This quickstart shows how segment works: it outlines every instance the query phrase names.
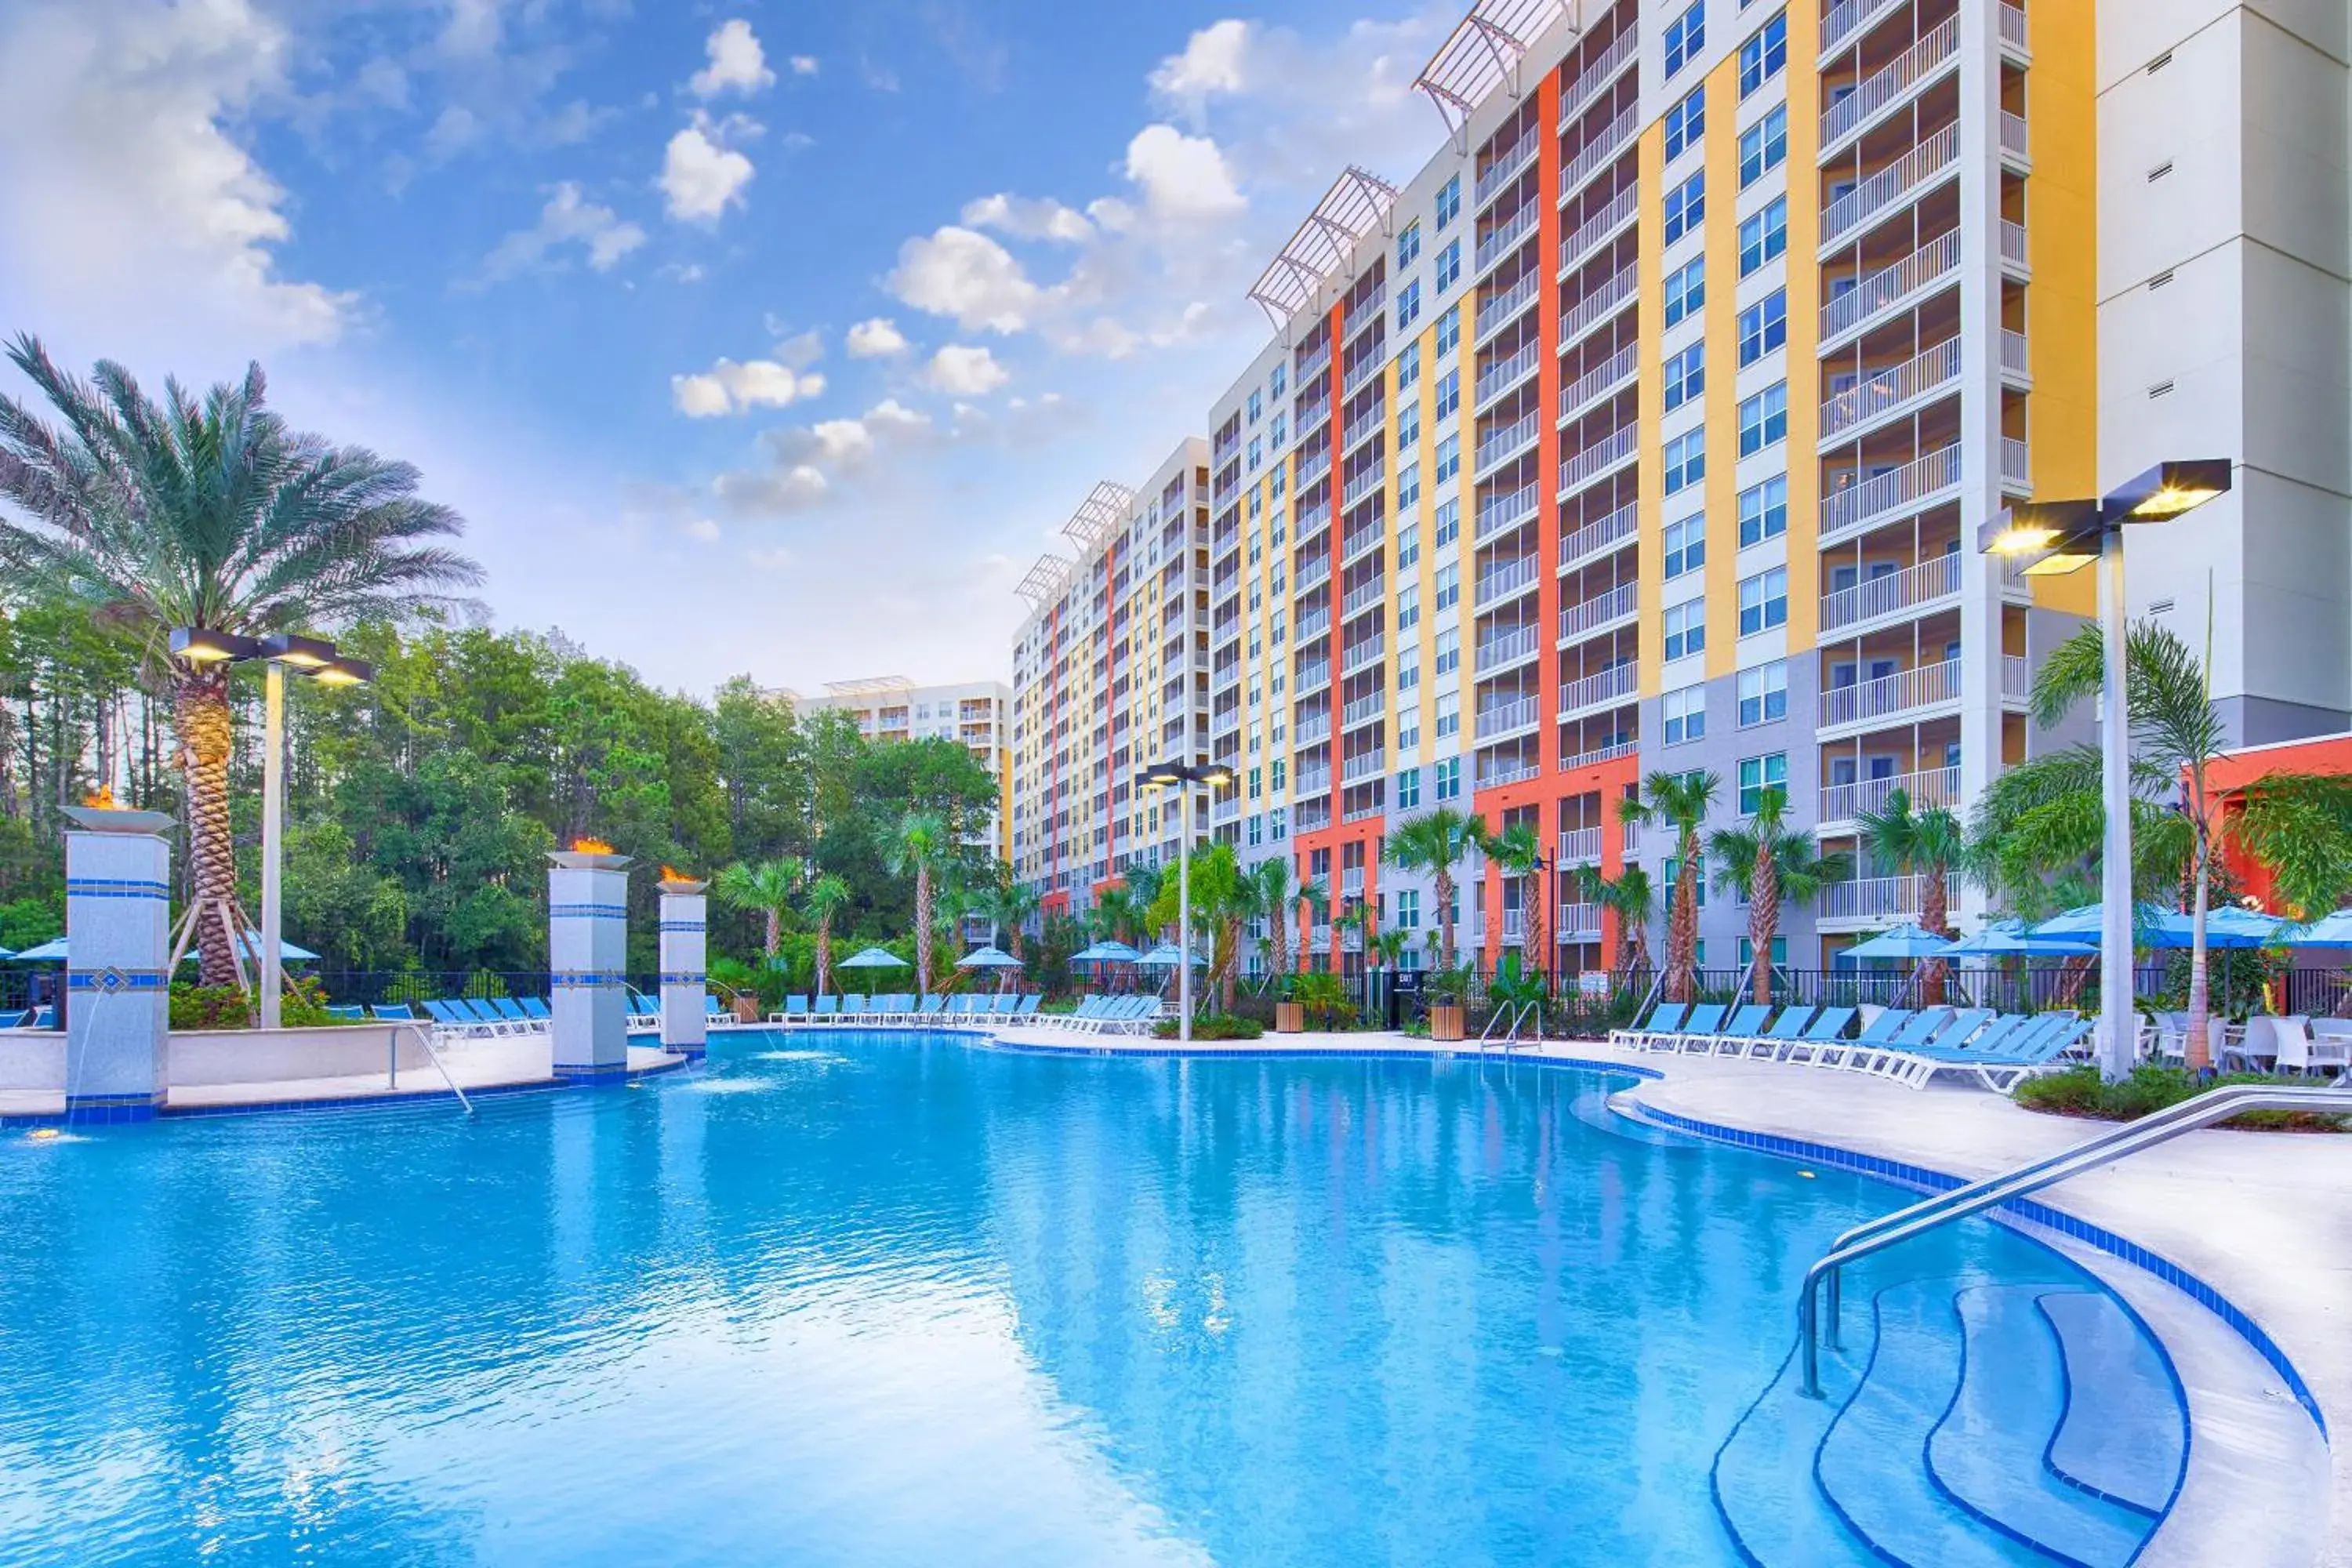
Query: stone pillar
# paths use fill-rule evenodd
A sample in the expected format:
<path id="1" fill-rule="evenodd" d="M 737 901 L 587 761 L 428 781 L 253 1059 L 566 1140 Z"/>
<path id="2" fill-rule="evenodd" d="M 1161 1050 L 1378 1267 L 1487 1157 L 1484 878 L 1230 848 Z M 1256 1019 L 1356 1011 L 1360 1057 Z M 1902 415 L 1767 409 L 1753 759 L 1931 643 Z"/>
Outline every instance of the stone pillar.
<path id="1" fill-rule="evenodd" d="M 67 811 L 76 826 L 66 833 L 67 922 L 69 954 L 63 999 L 67 1022 L 66 1110 L 68 1121 L 137 1121 L 152 1119 L 167 1099 L 168 1084 L 169 831 L 173 820 L 163 813 L 79 807 Z"/>
<path id="2" fill-rule="evenodd" d="M 706 1053 L 707 1022 L 707 882 L 666 877 L 660 885 L 658 935 L 660 973 L 661 1038 L 664 1048 L 697 1060 Z"/>
<path id="3" fill-rule="evenodd" d="M 552 852 L 550 878 L 550 955 L 554 1075 L 574 1082 L 624 1081 L 627 1067 L 625 971 L 626 954 L 626 855 L 577 849 Z"/>

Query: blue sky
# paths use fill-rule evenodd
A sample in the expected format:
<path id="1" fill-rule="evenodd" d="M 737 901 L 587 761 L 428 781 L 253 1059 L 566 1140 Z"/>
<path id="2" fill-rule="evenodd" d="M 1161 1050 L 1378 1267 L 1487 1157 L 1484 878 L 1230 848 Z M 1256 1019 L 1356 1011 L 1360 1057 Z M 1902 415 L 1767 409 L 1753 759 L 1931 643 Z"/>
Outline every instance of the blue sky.
<path id="1" fill-rule="evenodd" d="M 216 380 L 260 358 L 279 404 L 301 423 L 419 463 L 430 494 L 464 510 L 499 624 L 556 628 L 666 685 L 702 689 L 736 672 L 790 686 L 894 672 L 934 680 L 1003 675 L 1021 607 L 1010 588 L 1095 479 L 1145 477 L 1266 335 L 1246 287 L 1344 161 L 1402 180 L 1438 142 L 1439 120 L 1409 82 L 1458 12 L 1413 0 L 1141 5 L 1033 0 L 867 0 L 832 5 L 574 0 L 0 0 L 0 330 L 36 331 L 69 363 L 120 358 L 145 379 Z"/>

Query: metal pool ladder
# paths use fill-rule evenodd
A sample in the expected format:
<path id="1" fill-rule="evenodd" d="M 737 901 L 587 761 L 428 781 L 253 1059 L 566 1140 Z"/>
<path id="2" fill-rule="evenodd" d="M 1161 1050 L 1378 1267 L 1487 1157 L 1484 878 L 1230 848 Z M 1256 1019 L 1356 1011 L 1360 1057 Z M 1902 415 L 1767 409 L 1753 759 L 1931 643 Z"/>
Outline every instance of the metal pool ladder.
<path id="1" fill-rule="evenodd" d="M 2036 1162 L 1950 1190 L 1844 1232 L 1805 1274 L 1799 1306 L 1803 1394 L 1819 1398 L 1820 1306 L 1826 1286 L 1827 1343 L 1838 1345 L 1843 1267 L 1935 1227 L 1980 1212 L 2248 1110 L 2298 1110 L 2352 1116 L 2352 1092 L 2341 1088 L 2245 1085 L 2216 1089 L 2099 1135 Z"/>
<path id="2" fill-rule="evenodd" d="M 387 1063 L 388 1088 L 397 1089 L 397 1047 L 403 1028 L 413 1029 L 429 1059 L 438 1071 L 467 1117 L 478 1120 L 478 1112 L 449 1071 L 434 1044 L 430 1026 L 412 1022 L 395 1023 L 391 1030 Z"/>
<path id="3" fill-rule="evenodd" d="M 1528 1043 L 1537 1043 L 1540 1038 L 1541 1020 L 1539 1001 L 1530 1000 L 1526 1003 L 1496 1008 L 1480 1037 L 1481 1049 L 1497 1041 L 1496 1030 L 1500 1028 L 1499 1043 L 1507 1049 L 1520 1042 L 1520 1031 L 1532 1019 L 1537 1033 Z"/>

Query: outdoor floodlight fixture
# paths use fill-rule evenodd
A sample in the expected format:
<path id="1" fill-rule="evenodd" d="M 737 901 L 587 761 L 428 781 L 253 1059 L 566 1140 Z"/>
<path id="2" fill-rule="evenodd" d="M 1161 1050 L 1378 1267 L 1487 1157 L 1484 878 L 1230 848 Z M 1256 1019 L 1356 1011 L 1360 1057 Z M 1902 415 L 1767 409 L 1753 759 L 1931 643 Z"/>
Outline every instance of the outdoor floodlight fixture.
<path id="1" fill-rule="evenodd" d="M 260 645 L 253 639 L 208 628 L 195 627 L 173 628 L 169 635 L 169 649 L 173 657 L 191 664 L 203 664 L 249 659 L 259 655 Z"/>

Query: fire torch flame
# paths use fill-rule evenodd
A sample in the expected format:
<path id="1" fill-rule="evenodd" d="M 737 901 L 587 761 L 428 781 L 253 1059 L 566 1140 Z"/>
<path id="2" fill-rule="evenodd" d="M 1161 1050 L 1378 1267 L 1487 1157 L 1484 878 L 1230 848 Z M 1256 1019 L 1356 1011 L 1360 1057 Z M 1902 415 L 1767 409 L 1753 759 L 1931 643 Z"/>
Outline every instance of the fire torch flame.
<path id="1" fill-rule="evenodd" d="M 125 809 L 117 802 L 110 784 L 102 784 L 94 791 L 85 795 L 81 803 L 86 808 L 109 811 Z"/>
<path id="2" fill-rule="evenodd" d="M 599 839 L 582 837 L 573 839 L 570 847 L 572 852 L 587 854 L 610 855 L 616 852 L 612 845 Z"/>
<path id="3" fill-rule="evenodd" d="M 664 882 L 689 882 L 696 879 L 666 864 L 661 867 L 660 879 Z"/>

